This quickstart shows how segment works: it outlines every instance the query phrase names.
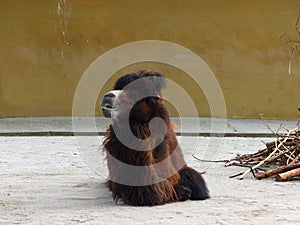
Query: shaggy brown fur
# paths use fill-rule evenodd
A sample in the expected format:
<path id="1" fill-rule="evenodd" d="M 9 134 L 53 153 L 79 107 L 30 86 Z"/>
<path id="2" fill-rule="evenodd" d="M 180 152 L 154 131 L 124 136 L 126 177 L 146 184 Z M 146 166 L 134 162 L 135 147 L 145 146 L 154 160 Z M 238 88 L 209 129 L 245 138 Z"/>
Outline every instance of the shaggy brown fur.
<path id="1" fill-rule="evenodd" d="M 108 128 L 104 142 L 104 150 L 107 154 L 107 162 L 109 173 L 108 187 L 113 192 L 113 198 L 117 201 L 120 197 L 126 203 L 132 205 L 158 205 L 170 202 L 188 200 L 186 199 L 202 200 L 209 197 L 205 182 L 199 173 L 186 165 L 180 148 L 170 122 L 168 113 L 161 95 L 161 89 L 166 85 L 162 75 L 154 72 L 143 71 L 138 74 L 129 74 L 122 77 L 115 84 L 115 90 L 122 90 L 117 98 L 111 93 L 106 94 L 101 101 L 104 114 L 112 117 L 112 123 Z M 122 107 L 125 108 L 133 102 L 133 97 L 142 93 L 146 92 L 148 96 L 136 102 L 130 110 L 129 118 L 122 117 Z M 138 140 L 144 140 L 142 145 L 143 151 L 137 150 L 134 146 L 141 147 L 139 142 L 134 139 L 130 140 L 130 134 L 123 131 L 129 119 L 130 130 Z M 116 135 L 116 131 L 121 132 L 124 137 L 131 145 L 123 144 Z M 146 79 L 141 79 L 138 87 L 127 87 L 125 86 L 141 78 L 148 78 Z M 157 117 L 161 118 L 163 121 L 156 123 L 154 127 L 150 121 Z M 112 116 L 113 110 L 118 112 L 116 116 Z M 116 109 L 112 109 L 114 105 L 118 105 Z M 129 169 L 122 165 L 129 165 Z"/>

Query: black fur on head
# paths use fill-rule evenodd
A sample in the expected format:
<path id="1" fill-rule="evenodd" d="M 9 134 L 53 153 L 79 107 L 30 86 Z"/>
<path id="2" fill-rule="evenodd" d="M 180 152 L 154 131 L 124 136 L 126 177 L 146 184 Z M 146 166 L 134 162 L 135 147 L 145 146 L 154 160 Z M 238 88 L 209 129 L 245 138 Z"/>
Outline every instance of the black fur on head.
<path id="1" fill-rule="evenodd" d="M 158 91 L 166 87 L 166 82 L 163 75 L 157 72 L 145 70 L 142 70 L 136 73 L 132 73 L 124 75 L 118 79 L 115 83 L 114 88 L 114 90 L 121 90 L 127 85 L 135 80 L 140 78 L 145 77 L 149 78 L 153 83 Z"/>
<path id="2" fill-rule="evenodd" d="M 158 91 L 160 91 L 164 88 L 166 87 L 166 82 L 163 75 L 157 72 L 144 70 L 142 70 L 138 72 L 138 76 L 142 77 L 146 77 L 150 79 L 153 83 Z"/>
<path id="3" fill-rule="evenodd" d="M 133 73 L 129 74 L 127 74 L 118 79 L 115 83 L 114 86 L 113 90 L 121 90 L 127 85 L 135 80 L 139 78 L 139 76 L 137 74 Z"/>
<path id="4" fill-rule="evenodd" d="M 112 113 L 119 114 L 127 110 L 131 110 L 126 107 L 128 106 L 132 107 L 132 110 L 138 108 L 138 107 L 130 104 L 137 103 L 136 99 L 141 96 L 145 96 L 145 98 L 139 101 L 139 114 L 147 119 L 149 119 L 151 115 L 151 110 L 147 111 L 144 110 L 153 108 L 153 103 L 158 103 L 161 98 L 161 91 L 166 85 L 165 79 L 162 74 L 156 72 L 143 70 L 137 73 L 133 73 L 127 74 L 119 78 L 115 83 L 113 90 L 105 94 L 101 100 L 101 106 L 104 117 L 112 117 Z M 143 112 L 148 113 L 143 115 L 142 114 Z M 143 107 L 143 103 L 146 107 Z"/>

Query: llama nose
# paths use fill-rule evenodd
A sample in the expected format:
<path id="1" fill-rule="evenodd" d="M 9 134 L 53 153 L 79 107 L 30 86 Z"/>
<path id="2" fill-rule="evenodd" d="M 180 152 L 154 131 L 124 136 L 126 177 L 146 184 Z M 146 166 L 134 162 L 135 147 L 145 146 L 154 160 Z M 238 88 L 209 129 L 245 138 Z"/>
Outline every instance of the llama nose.
<path id="1" fill-rule="evenodd" d="M 113 106 L 113 104 L 116 98 L 117 98 L 120 93 L 120 91 L 116 90 L 112 90 L 114 91 L 111 91 L 105 94 L 102 98 L 100 102 L 101 107 L 112 108 Z"/>
<path id="2" fill-rule="evenodd" d="M 113 100 L 114 100 L 116 96 L 112 93 L 110 92 L 106 94 L 105 94 L 101 100 L 100 103 L 101 107 L 103 107 L 112 108 Z"/>
<path id="3" fill-rule="evenodd" d="M 106 94 L 105 93 L 104 98 L 112 98 L 116 97 L 114 93 L 112 92 L 110 92 Z"/>

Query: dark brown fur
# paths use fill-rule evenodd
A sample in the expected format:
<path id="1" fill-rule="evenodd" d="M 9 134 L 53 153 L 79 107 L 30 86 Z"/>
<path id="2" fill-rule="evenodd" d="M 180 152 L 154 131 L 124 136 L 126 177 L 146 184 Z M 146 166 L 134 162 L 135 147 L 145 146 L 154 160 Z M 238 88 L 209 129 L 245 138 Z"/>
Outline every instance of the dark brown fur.
<path id="1" fill-rule="evenodd" d="M 158 205 L 176 201 L 181 201 L 189 199 L 205 199 L 209 197 L 207 188 L 203 179 L 199 173 L 186 165 L 175 135 L 169 120 L 169 116 L 163 101 L 161 98 L 153 98 L 149 97 L 141 100 L 135 104 L 130 113 L 129 122 L 131 130 L 136 137 L 145 141 L 145 146 L 143 146 L 146 151 L 140 151 L 129 148 L 120 142 L 115 133 L 115 129 L 122 129 L 125 122 L 122 117 L 112 120 L 112 125 L 109 126 L 103 145 L 107 155 L 107 162 L 109 173 L 108 187 L 113 192 L 113 198 L 117 201 L 120 197 L 126 204 L 135 205 Z M 167 131 L 165 136 L 162 136 L 163 127 L 156 125 L 151 135 L 149 123 L 155 117 L 161 118 L 165 123 Z M 138 183 L 146 182 L 157 177 L 166 177 L 165 179 L 146 185 L 128 185 L 118 181 L 126 181 L 127 178 L 133 178 Z M 142 169 L 137 172 L 127 170 L 114 161 L 116 159 L 128 165 L 145 167 L 148 169 Z M 150 83 L 144 82 L 148 89 L 153 84 L 151 88 L 160 93 L 160 89 L 152 79 Z M 122 101 L 130 101 L 128 92 L 133 90 L 126 90 L 119 99 Z M 149 73 L 144 76 L 140 74 L 136 76 L 145 77 L 158 76 L 157 74 Z M 165 162 L 163 168 L 155 165 L 161 161 Z M 152 136 L 152 139 L 146 139 Z"/>

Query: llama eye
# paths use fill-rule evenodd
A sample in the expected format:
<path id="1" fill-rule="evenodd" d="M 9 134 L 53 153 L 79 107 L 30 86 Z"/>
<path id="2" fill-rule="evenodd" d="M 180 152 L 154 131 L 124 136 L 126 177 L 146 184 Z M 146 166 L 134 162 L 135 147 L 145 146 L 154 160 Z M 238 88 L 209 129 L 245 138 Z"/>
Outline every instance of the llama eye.
<path id="1" fill-rule="evenodd" d="M 150 96 L 152 97 L 147 97 L 146 100 L 149 104 L 154 104 L 158 102 L 160 98 L 157 96 Z"/>
<path id="2" fill-rule="evenodd" d="M 137 93 L 131 93 L 131 96 L 130 94 L 131 99 L 136 100 L 138 100 L 138 96 Z"/>

